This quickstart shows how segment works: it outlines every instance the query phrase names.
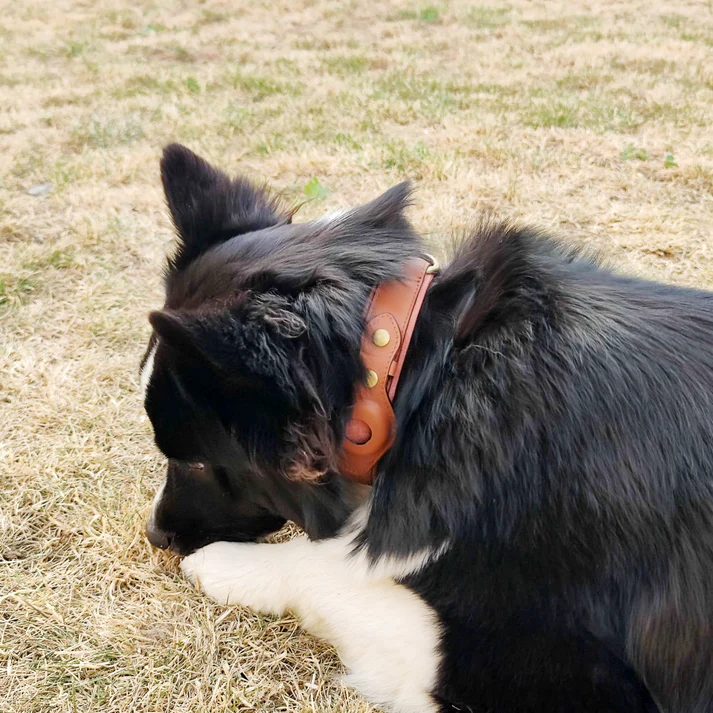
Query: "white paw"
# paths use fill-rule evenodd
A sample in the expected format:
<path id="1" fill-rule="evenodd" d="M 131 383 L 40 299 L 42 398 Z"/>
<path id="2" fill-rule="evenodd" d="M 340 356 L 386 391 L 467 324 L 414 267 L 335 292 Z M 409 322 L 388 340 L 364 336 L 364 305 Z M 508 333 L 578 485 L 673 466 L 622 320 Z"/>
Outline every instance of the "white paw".
<path id="1" fill-rule="evenodd" d="M 272 544 L 215 542 L 184 558 L 180 566 L 185 576 L 208 596 L 222 605 L 242 605 L 265 614 L 284 614 L 291 588 L 288 563 L 293 559 L 289 555 L 290 547 L 285 556 L 280 556 L 284 549 Z"/>
<path id="2" fill-rule="evenodd" d="M 235 604 L 240 603 L 236 586 L 240 584 L 236 565 L 239 561 L 241 545 L 237 543 L 221 542 L 215 542 L 200 549 L 183 559 L 180 565 L 182 572 L 193 585 L 199 588 L 208 596 L 220 604 Z"/>

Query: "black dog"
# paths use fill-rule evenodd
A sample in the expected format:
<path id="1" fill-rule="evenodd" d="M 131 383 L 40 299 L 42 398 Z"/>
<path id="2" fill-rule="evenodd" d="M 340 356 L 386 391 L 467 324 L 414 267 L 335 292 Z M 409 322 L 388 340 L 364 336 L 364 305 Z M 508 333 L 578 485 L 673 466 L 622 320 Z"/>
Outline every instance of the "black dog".
<path id="1" fill-rule="evenodd" d="M 182 568 L 214 598 L 274 613 L 294 610 L 309 629 L 334 643 L 363 693 L 397 711 L 560 712 L 587 711 L 703 713 L 713 711 L 713 295 L 619 276 L 531 231 L 491 223 L 476 231 L 432 284 L 421 312 L 394 404 L 398 423 L 397 441 L 380 463 L 373 489 L 341 476 L 337 466 L 356 387 L 366 376 L 359 355 L 365 305 L 374 286 L 399 277 L 405 260 L 424 249 L 403 215 L 410 191 L 402 184 L 365 206 L 323 221 L 295 225 L 261 190 L 222 174 L 180 145 L 165 149 L 161 176 L 181 244 L 166 272 L 166 307 L 150 316 L 154 331 L 143 365 L 146 405 L 159 447 L 170 461 L 148 528 L 151 542 L 187 555 Z M 257 538 L 279 528 L 286 519 L 297 522 L 309 535 L 283 544 L 255 544 Z"/>

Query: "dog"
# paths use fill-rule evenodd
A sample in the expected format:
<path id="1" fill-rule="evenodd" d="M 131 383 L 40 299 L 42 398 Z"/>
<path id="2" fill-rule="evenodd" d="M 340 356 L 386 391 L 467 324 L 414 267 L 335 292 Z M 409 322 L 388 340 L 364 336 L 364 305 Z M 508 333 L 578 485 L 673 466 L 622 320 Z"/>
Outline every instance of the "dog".
<path id="1" fill-rule="evenodd" d="M 141 368 L 145 407 L 169 469 L 146 528 L 151 543 L 183 555 L 182 571 L 218 603 L 243 605 L 267 614 L 295 613 L 307 629 L 335 645 L 355 686 L 372 701 L 396 712 L 624 712 L 710 713 L 713 709 L 713 294 L 620 276 L 580 252 L 533 230 L 486 221 L 461 243 L 425 293 L 393 401 L 396 427 L 390 447 L 378 461 L 370 485 L 351 477 L 339 466 L 353 407 L 368 375 L 362 356 L 366 311 L 376 289 L 403 280 L 406 261 L 425 256 L 424 246 L 405 216 L 411 189 L 403 183 L 363 206 L 313 222 L 297 223 L 263 188 L 225 175 L 179 144 L 165 148 L 160 173 L 179 244 L 165 271 L 166 305 L 149 315 L 153 331 Z M 274 545 L 260 540 L 290 520 L 307 535 Z"/>

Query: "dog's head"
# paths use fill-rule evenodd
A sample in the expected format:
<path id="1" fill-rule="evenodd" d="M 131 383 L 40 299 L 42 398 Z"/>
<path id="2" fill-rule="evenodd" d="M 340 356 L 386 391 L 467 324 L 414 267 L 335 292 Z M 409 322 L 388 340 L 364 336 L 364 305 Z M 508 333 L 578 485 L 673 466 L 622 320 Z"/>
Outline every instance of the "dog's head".
<path id="1" fill-rule="evenodd" d="M 148 530 L 153 543 L 184 553 L 216 540 L 250 540 L 278 529 L 287 518 L 298 523 L 313 537 L 331 535 L 341 526 L 358 499 L 354 485 L 339 475 L 336 466 L 355 387 L 364 376 L 359 354 L 365 304 L 374 285 L 399 276 L 405 258 L 420 251 L 420 243 L 402 214 L 409 198 L 408 184 L 401 184 L 365 206 L 322 221 L 296 224 L 266 192 L 239 178 L 232 180 L 180 145 L 171 145 L 165 150 L 161 165 L 162 182 L 180 243 L 166 270 L 166 300 L 163 309 L 149 315 L 153 331 L 142 366 L 146 410 L 153 425 L 156 443 L 169 460 L 167 478 L 156 499 Z"/>

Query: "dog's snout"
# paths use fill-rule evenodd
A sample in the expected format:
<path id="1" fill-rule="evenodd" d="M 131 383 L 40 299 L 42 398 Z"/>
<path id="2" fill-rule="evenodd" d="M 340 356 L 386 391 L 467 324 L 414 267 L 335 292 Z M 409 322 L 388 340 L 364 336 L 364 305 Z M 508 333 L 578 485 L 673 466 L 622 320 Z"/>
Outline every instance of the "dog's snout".
<path id="1" fill-rule="evenodd" d="M 146 527 L 146 534 L 149 541 L 155 547 L 162 549 L 169 549 L 173 542 L 176 533 L 174 533 L 163 530 L 155 526 L 150 519 Z"/>

